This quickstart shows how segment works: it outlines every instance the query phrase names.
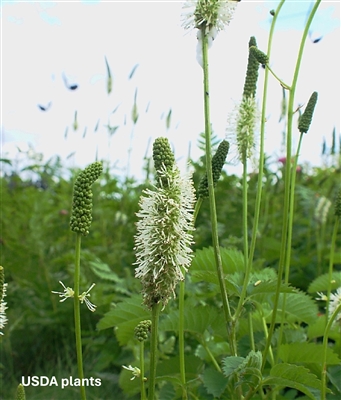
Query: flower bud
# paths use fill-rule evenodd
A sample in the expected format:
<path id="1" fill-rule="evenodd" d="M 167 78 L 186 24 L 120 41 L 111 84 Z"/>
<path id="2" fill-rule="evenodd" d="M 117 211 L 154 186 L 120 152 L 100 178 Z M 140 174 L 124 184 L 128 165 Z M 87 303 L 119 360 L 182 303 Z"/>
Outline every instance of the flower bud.
<path id="1" fill-rule="evenodd" d="M 249 51 L 248 63 L 247 67 L 247 71 L 245 80 L 244 87 L 243 97 L 247 98 L 251 97 L 255 97 L 256 91 L 256 87 L 257 83 L 258 75 L 259 64 L 257 60 L 253 55 L 251 51 Z M 249 41 L 249 49 L 250 49 L 257 46 L 257 43 L 255 37 L 251 37 Z"/>
<path id="2" fill-rule="evenodd" d="M 148 339 L 148 333 L 149 335 L 151 328 L 151 321 L 149 320 L 143 320 L 145 321 L 141 321 L 135 328 L 134 333 L 135 331 L 135 336 L 138 340 L 138 341 L 142 342 Z"/>
<path id="3" fill-rule="evenodd" d="M 313 92 L 309 100 L 305 110 L 301 117 L 299 119 L 298 130 L 302 133 L 307 133 L 309 129 L 312 119 L 314 110 L 317 100 L 318 96 L 318 92 Z"/>
<path id="4" fill-rule="evenodd" d="M 94 162 L 78 175 L 74 187 L 72 210 L 70 221 L 71 230 L 77 233 L 81 233 L 84 237 L 89 234 L 89 230 L 92 220 L 92 197 L 91 186 L 99 177 L 103 169 L 101 162 Z"/>
<path id="5" fill-rule="evenodd" d="M 261 64 L 267 64 L 269 61 L 268 56 L 260 50 L 255 46 L 251 46 L 249 49 L 251 55 L 253 55 L 256 60 Z"/>
<path id="6" fill-rule="evenodd" d="M 229 149 L 229 141 L 223 140 L 219 145 L 217 150 L 212 159 L 212 169 L 213 183 L 215 187 L 219 179 L 222 171 L 223 166 L 224 166 Z M 198 193 L 199 197 L 205 198 L 209 196 L 207 173 L 202 178 L 199 184 Z"/>
<path id="7" fill-rule="evenodd" d="M 165 168 L 168 172 L 172 170 L 175 163 L 175 158 L 170 146 L 169 142 L 167 138 L 160 137 L 155 140 L 153 144 L 153 155 L 154 167 L 155 167 L 158 184 L 161 182 L 163 186 L 167 186 L 167 181 L 164 176 L 164 174 L 160 174 L 160 171 Z"/>
<path id="8" fill-rule="evenodd" d="M 19 384 L 17 388 L 16 396 L 16 400 L 26 400 L 25 390 L 23 385 L 21 384 Z"/>

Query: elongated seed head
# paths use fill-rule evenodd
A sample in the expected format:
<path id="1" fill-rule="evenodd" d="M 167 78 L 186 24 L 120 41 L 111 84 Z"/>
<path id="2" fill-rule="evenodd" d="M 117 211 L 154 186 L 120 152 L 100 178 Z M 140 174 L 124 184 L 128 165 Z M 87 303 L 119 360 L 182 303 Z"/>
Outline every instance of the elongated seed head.
<path id="1" fill-rule="evenodd" d="M 81 233 L 84 237 L 89 234 L 89 230 L 92 220 L 92 195 L 91 186 L 99 177 L 103 170 L 103 165 L 99 162 L 95 162 L 90 165 L 79 174 L 76 180 L 74 187 L 72 209 L 70 221 L 70 226 L 71 230 L 77 233 Z"/>
<path id="2" fill-rule="evenodd" d="M 219 145 L 217 150 L 212 159 L 212 169 L 213 183 L 215 187 L 221 175 L 222 169 L 225 163 L 226 159 L 229 149 L 229 141 L 223 140 Z M 198 189 L 198 193 L 199 197 L 205 198 L 209 196 L 208 183 L 207 174 L 205 174 L 200 181 Z"/>
<path id="3" fill-rule="evenodd" d="M 305 110 L 301 117 L 299 119 L 298 130 L 302 133 L 307 133 L 309 129 L 312 119 L 317 100 L 318 96 L 318 92 L 313 92 L 309 100 Z"/>

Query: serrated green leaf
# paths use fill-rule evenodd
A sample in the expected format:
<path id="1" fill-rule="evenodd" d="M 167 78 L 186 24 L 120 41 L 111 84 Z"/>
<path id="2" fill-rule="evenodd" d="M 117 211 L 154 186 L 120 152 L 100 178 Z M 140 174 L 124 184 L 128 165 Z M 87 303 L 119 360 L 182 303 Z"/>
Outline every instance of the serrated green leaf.
<path id="1" fill-rule="evenodd" d="M 314 293 L 318 292 L 327 291 L 329 286 L 329 274 L 327 273 L 318 277 L 310 284 L 308 289 L 308 293 Z M 331 282 L 331 289 L 334 290 L 341 286 L 341 272 L 333 272 Z"/>
<path id="2" fill-rule="evenodd" d="M 202 375 L 202 379 L 205 387 L 208 393 L 213 395 L 215 397 L 219 397 L 224 392 L 226 388 L 228 383 L 228 379 L 220 372 L 212 368 L 207 368 Z"/>
<path id="3" fill-rule="evenodd" d="M 317 400 L 313 393 L 311 389 L 316 389 L 321 390 L 321 381 L 314 374 L 310 373 L 308 369 L 301 366 L 294 365 L 286 363 L 276 364 L 270 371 L 270 376 L 263 380 L 262 385 L 267 385 L 281 387 L 290 387 L 298 390 L 307 395 L 310 399 Z"/>
<path id="4" fill-rule="evenodd" d="M 196 306 L 195 308 L 185 307 L 184 320 L 184 327 L 185 331 L 203 335 L 202 334 L 208 329 L 221 320 L 220 316 L 217 309 L 213 307 L 207 306 Z M 160 330 L 171 331 L 178 332 L 179 326 L 179 318 L 178 309 L 169 314 L 163 319 L 160 321 L 159 326 Z"/>
<path id="5" fill-rule="evenodd" d="M 311 339 L 315 339 L 321 337 L 323 337 L 325 333 L 326 321 L 326 316 L 324 315 L 318 315 L 318 316 L 313 324 L 309 324 L 308 329 L 308 337 L 311 341 Z M 337 325 L 333 325 L 328 334 L 328 337 L 335 340 L 339 340 L 340 337 L 340 333 Z"/>
<path id="6" fill-rule="evenodd" d="M 139 322 L 145 319 L 150 319 L 150 313 L 141 304 L 142 301 L 140 296 L 135 296 L 128 299 L 126 302 L 118 303 L 115 309 L 108 312 L 104 316 L 97 324 L 97 329 L 101 330 L 115 327 L 115 333 L 120 344 L 121 345 L 126 345 L 128 341 L 134 338 L 134 329 Z"/>
<path id="7" fill-rule="evenodd" d="M 282 344 L 279 348 L 278 353 L 283 362 L 286 362 L 291 364 L 298 363 L 316 363 L 322 365 L 323 353 L 323 349 L 322 344 L 312 343 L 298 343 Z M 331 348 L 327 348 L 327 365 L 340 365 L 340 360 L 337 355 L 333 352 Z"/>
<path id="8" fill-rule="evenodd" d="M 256 281 L 257 285 L 253 284 L 248 286 L 247 293 L 248 293 L 248 297 L 252 297 L 252 298 L 257 296 L 257 299 L 263 299 L 266 297 L 263 295 L 273 294 L 276 292 L 277 288 L 277 281 L 273 280 L 274 281 L 263 281 L 257 282 Z M 284 293 L 292 293 L 297 292 L 295 288 L 289 286 L 288 284 L 282 283 L 280 287 L 280 292 Z"/>
<path id="9" fill-rule="evenodd" d="M 236 272 L 244 271 L 244 262 L 243 255 L 240 251 L 233 249 L 220 248 L 223 270 L 224 274 L 232 274 Z M 190 269 L 191 273 L 195 271 L 207 271 L 216 272 L 216 268 L 214 252 L 212 247 L 197 250 Z"/>
<path id="10" fill-rule="evenodd" d="M 286 295 L 285 318 L 287 322 L 295 323 L 296 322 L 304 322 L 308 324 L 312 323 L 316 320 L 318 313 L 318 309 L 316 304 L 309 296 L 302 292 L 297 291 L 296 293 L 287 293 Z M 284 295 L 281 293 L 280 295 L 277 314 L 277 318 L 281 318 L 282 313 L 283 309 L 283 301 Z"/>
<path id="11" fill-rule="evenodd" d="M 112 271 L 108 265 L 102 262 L 96 262 L 90 261 L 89 264 L 91 268 L 91 269 L 96 275 L 102 279 L 108 280 L 116 282 L 120 282 L 121 279 L 120 279 L 116 273 Z"/>
<path id="12" fill-rule="evenodd" d="M 166 383 L 166 384 L 161 387 L 159 394 L 159 398 L 165 400 L 173 400 L 175 397 L 175 391 L 173 385 L 169 382 Z"/>
<path id="13" fill-rule="evenodd" d="M 341 378 L 340 380 L 341 372 L 341 365 L 339 365 L 334 367 L 328 368 L 327 373 L 327 375 L 331 382 L 335 387 L 340 394 L 341 394 Z"/>
<path id="14" fill-rule="evenodd" d="M 244 357 L 230 356 L 223 359 L 223 371 L 226 377 L 230 376 L 232 374 L 238 369 L 240 365 L 242 365 L 245 360 L 245 358 Z"/>

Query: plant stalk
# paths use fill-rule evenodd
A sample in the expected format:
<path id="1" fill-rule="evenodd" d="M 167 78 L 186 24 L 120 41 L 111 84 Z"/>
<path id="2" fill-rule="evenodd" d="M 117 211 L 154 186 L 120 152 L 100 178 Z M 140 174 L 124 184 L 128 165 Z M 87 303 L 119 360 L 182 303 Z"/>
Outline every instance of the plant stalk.
<path id="1" fill-rule="evenodd" d="M 82 400 L 86 400 L 85 386 L 82 384 L 84 379 L 83 365 L 82 350 L 81 327 L 80 312 L 79 289 L 80 279 L 80 260 L 81 238 L 81 234 L 77 233 L 76 235 L 75 258 L 74 283 L 74 313 L 75 329 L 76 349 L 77 357 L 78 375 L 81 382 L 80 391 Z"/>

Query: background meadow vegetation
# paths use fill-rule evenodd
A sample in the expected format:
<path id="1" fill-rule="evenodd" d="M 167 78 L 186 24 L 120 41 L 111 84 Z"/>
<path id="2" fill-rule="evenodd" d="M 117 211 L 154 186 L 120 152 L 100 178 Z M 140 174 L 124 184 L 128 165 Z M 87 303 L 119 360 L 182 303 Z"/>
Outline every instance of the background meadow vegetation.
<path id="1" fill-rule="evenodd" d="M 62 289 L 57 281 L 63 281 L 66 286 L 72 286 L 74 262 L 74 236 L 69 227 L 73 184 L 79 170 L 66 169 L 57 157 L 44 162 L 42 155 L 32 152 L 20 154 L 25 166 L 10 159 L 2 159 L 1 196 L 1 263 L 4 267 L 7 288 L 8 321 L 1 344 L 1 400 L 12 400 L 21 376 L 77 377 L 76 356 L 74 346 L 73 301 L 62 302 L 50 291 Z M 132 331 L 139 321 L 150 318 L 149 312 L 141 306 L 140 283 L 134 276 L 134 233 L 139 199 L 143 189 L 150 186 L 153 179 L 152 161 L 147 158 L 145 165 L 145 180 L 138 182 L 132 178 L 119 176 L 108 161 L 104 163 L 104 173 L 93 186 L 93 220 L 89 236 L 83 239 L 81 266 L 81 292 L 96 282 L 90 299 L 98 307 L 93 314 L 82 304 L 81 311 L 85 377 L 101 378 L 102 386 L 87 388 L 88 399 L 140 399 L 138 379 L 131 381 L 131 374 L 121 366 L 136 365 L 139 347 Z M 297 174 L 292 252 L 289 283 L 301 292 L 292 304 L 287 299 L 287 324 L 281 346 L 277 349 L 280 359 L 302 366 L 319 377 L 320 357 L 308 345 L 322 342 L 324 323 L 324 303 L 315 301 L 317 291 L 325 290 L 329 260 L 330 244 L 334 220 L 333 201 L 340 183 L 340 153 L 334 132 L 329 144 L 323 144 L 321 167 L 300 165 Z M 210 271 L 214 271 L 208 200 L 202 206 L 196 222 L 194 251 L 195 257 L 186 278 L 185 347 L 187 379 L 197 399 L 224 398 L 225 383 L 213 367 L 215 359 L 219 361 L 229 353 L 221 310 L 220 293 L 216 278 L 208 279 Z M 264 191 L 253 273 L 253 282 L 275 280 L 280 246 L 283 200 L 283 179 L 285 159 L 273 165 L 266 162 L 263 181 Z M 238 269 L 242 246 L 242 207 L 241 178 L 230 173 L 226 165 L 216 189 L 219 234 L 225 271 L 229 278 L 228 289 L 232 308 L 236 305 L 236 293 L 242 272 Z M 182 397 L 173 384 L 178 375 L 177 300 L 170 302 L 161 314 L 158 374 L 162 400 Z M 328 370 L 329 387 L 334 391 L 327 398 L 338 398 L 341 394 L 340 374 L 341 344 L 339 328 L 334 327 L 329 337 Z M 275 288 L 259 291 L 256 303 L 249 298 L 245 306 L 252 314 L 256 348 L 262 350 L 265 343 L 264 333 L 255 304 L 262 304 L 265 320 L 269 324 L 272 298 Z M 79 399 L 79 387 L 64 389 L 53 387 L 26 387 L 27 399 Z M 239 322 L 237 342 L 240 355 L 247 356 L 250 345 L 246 312 Z M 248 173 L 249 195 L 249 227 L 252 223 L 258 172 Z M 340 232 L 334 259 L 333 290 L 341 286 Z M 204 158 L 190 161 L 196 187 L 205 171 Z M 284 390 L 279 398 L 291 399 L 306 395 L 301 386 Z M 305 346 L 306 355 L 288 360 L 288 354 L 299 353 L 292 348 L 288 353 L 284 346 Z M 276 349 L 276 331 L 272 343 Z"/>

